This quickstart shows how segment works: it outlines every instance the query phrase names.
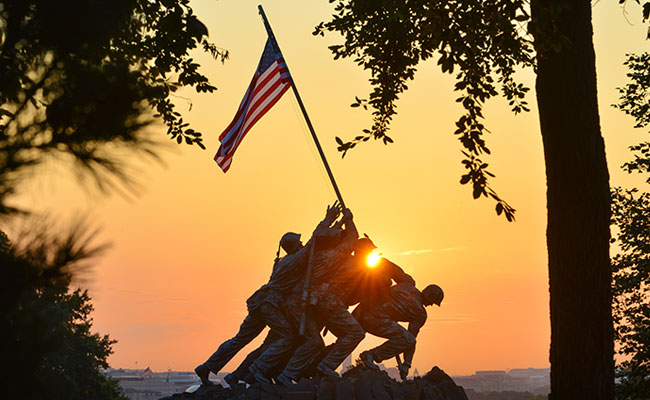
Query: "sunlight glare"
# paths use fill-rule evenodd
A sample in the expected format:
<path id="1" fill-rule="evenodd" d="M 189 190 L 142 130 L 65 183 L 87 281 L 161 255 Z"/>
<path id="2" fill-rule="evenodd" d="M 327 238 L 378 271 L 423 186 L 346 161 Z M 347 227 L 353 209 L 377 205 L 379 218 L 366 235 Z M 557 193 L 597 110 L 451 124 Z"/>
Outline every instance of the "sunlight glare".
<path id="1" fill-rule="evenodd" d="M 373 250 L 369 256 L 367 258 L 366 262 L 368 266 L 368 267 L 373 268 L 378 264 L 381 258 L 381 255 L 374 250 Z"/>

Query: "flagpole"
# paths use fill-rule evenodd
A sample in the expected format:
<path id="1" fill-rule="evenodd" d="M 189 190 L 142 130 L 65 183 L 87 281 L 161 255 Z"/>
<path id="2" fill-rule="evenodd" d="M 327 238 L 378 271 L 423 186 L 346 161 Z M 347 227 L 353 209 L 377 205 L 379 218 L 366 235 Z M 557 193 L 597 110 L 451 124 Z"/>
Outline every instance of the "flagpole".
<path id="1" fill-rule="evenodd" d="M 293 91 L 308 127 L 317 149 L 336 194 L 340 205 L 345 209 L 346 207 L 330 167 L 308 115 L 305 107 L 302 101 L 285 59 L 291 87 Z M 299 332 L 301 336 L 305 335 L 307 327 L 308 313 L 308 305 L 309 289 L 311 278 L 312 267 L 314 255 L 314 244 L 312 243 L 309 256 L 301 300 L 304 308 L 300 323 Z M 261 5 L 258 5 L 259 12 L 263 19 L 264 24 L 268 34 L 273 43 L 281 54 L 279 47 L 267 18 Z"/>
<path id="2" fill-rule="evenodd" d="M 313 127 L 304 105 L 302 101 L 292 76 L 287 65 L 287 69 L 289 72 L 289 76 L 290 84 L 298 103 L 320 156 L 330 180 L 341 206 L 345 209 L 346 207 L 328 162 L 320 144 L 319 140 Z M 258 5 L 258 9 L 261 16 L 262 16 L 265 27 L 270 37 L 279 51 L 279 46 L 267 18 L 261 5 Z"/>

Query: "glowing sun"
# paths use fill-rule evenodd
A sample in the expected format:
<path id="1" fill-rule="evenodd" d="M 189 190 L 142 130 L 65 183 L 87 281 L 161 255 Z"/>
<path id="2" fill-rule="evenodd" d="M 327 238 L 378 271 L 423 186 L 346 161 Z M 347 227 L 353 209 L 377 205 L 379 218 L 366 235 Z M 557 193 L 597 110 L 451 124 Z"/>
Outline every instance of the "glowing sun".
<path id="1" fill-rule="evenodd" d="M 368 267 L 373 268 L 378 265 L 379 262 L 381 258 L 381 255 L 374 250 L 368 256 L 366 262 L 368 266 Z"/>

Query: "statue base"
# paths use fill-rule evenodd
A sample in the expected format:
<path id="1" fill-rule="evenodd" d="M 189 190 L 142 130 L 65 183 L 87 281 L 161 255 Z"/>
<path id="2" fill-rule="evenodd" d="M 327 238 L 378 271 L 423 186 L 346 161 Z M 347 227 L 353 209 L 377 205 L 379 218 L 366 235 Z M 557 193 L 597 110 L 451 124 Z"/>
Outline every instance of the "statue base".
<path id="1" fill-rule="evenodd" d="M 165 400 L 191 399 L 200 400 L 352 400 L 408 400 L 412 399 L 433 400 L 468 400 L 463 388 L 455 384 L 451 377 L 436 367 L 422 377 L 418 377 L 401 382 L 394 380 L 384 371 L 373 371 L 358 365 L 345 372 L 341 378 L 317 377 L 302 379 L 297 383 L 287 387 L 274 384 L 254 384 L 249 386 L 241 384 L 233 388 L 225 388 L 220 385 L 193 387 L 189 391 L 160 399 Z"/>

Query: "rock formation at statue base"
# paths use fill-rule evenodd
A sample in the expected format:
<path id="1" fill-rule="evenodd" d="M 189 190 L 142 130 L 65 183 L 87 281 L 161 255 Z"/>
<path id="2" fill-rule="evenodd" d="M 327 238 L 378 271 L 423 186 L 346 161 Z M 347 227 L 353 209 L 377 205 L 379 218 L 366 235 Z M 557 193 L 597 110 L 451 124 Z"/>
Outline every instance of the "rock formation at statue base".
<path id="1" fill-rule="evenodd" d="M 269 384 L 254 384 L 247 387 L 243 383 L 233 388 L 225 388 L 220 385 L 203 386 L 162 399 L 167 400 L 192 399 L 199 400 L 468 400 L 463 388 L 456 385 L 452 379 L 436 366 L 424 376 L 401 382 L 396 381 L 388 376 L 384 371 L 373 371 L 361 366 L 355 366 L 349 370 L 339 379 L 334 378 L 316 377 L 308 379 L 303 379 L 287 388 L 279 385 Z"/>

